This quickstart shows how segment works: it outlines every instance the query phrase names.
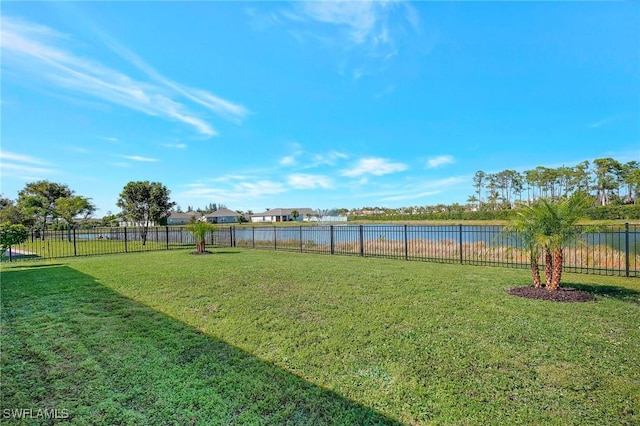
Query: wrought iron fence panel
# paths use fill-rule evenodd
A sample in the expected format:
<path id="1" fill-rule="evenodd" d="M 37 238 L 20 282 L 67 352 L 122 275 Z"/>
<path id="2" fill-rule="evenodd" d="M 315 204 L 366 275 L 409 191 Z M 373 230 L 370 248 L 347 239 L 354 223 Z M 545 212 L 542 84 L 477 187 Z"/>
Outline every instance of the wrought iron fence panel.
<path id="1" fill-rule="evenodd" d="M 360 256 L 474 265 L 488 265 L 526 269 L 530 263 L 530 255 L 517 234 L 506 232 L 501 225 L 335 225 L 314 224 L 299 226 L 220 226 L 205 236 L 205 244 L 214 247 L 238 247 L 296 252 Z M 35 258 L 54 258 L 177 249 L 195 246 L 194 236 L 186 227 L 175 226 L 145 228 L 125 227 L 32 231 L 24 243 L 12 247 L 10 251 L 2 256 L 2 260 L 17 260 Z M 634 277 L 640 277 L 640 225 L 636 224 L 597 226 L 580 226 L 576 228 L 578 238 L 564 249 L 564 268 L 567 272 Z M 543 255 L 538 261 L 543 265 Z"/>

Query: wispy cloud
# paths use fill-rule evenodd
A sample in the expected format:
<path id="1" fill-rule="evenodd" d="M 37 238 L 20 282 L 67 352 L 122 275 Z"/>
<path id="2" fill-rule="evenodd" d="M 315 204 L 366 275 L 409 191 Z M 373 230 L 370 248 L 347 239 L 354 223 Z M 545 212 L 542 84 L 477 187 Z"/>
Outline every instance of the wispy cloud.
<path id="1" fill-rule="evenodd" d="M 283 166 L 289 166 L 295 164 L 296 161 L 294 156 L 290 155 L 284 157 L 280 160 L 279 164 Z"/>
<path id="2" fill-rule="evenodd" d="M 331 166 L 335 165 L 339 161 L 348 159 L 349 155 L 345 153 L 333 150 L 327 153 L 321 154 L 314 154 L 312 158 L 312 166 L 326 165 Z"/>
<path id="3" fill-rule="evenodd" d="M 288 31 L 300 41 L 313 40 L 339 52 L 349 53 L 339 67 L 342 73 L 356 80 L 380 67 L 368 63 L 367 58 L 385 62 L 398 55 L 398 40 L 410 34 L 420 33 L 421 28 L 419 14 L 408 2 L 369 0 L 356 1 L 344 0 L 337 1 L 315 1 L 295 2 L 291 7 L 280 12 L 281 19 L 271 20 L 288 26 Z M 356 65 L 346 65 L 354 60 L 352 53 L 357 52 L 362 55 Z"/>
<path id="4" fill-rule="evenodd" d="M 155 158 L 153 158 L 141 156 L 133 155 L 135 156 L 123 156 L 123 158 L 133 161 L 142 162 L 158 162 L 159 160 Z"/>
<path id="5" fill-rule="evenodd" d="M 54 170 L 46 168 L 36 167 L 21 164 L 9 163 L 5 163 L 4 161 L 0 163 L 2 170 L 2 174 L 8 176 L 24 176 L 29 175 L 29 177 L 36 175 L 41 175 L 43 176 L 49 174 L 54 173 Z"/>
<path id="6" fill-rule="evenodd" d="M 328 177 L 323 175 L 309 174 L 293 174 L 288 177 L 288 183 L 292 188 L 297 189 L 311 189 L 318 188 L 329 189 L 333 187 L 332 180 Z"/>
<path id="7" fill-rule="evenodd" d="M 257 181 L 242 181 L 233 183 L 224 187 L 217 185 L 210 185 L 200 182 L 187 185 L 188 189 L 178 194 L 178 198 L 197 199 L 216 199 L 225 202 L 236 202 L 240 201 L 244 202 L 248 199 L 255 198 L 259 199 L 265 196 L 276 195 L 287 191 L 282 183 L 266 180 L 259 180 Z"/>
<path id="8" fill-rule="evenodd" d="M 17 69 L 22 74 L 64 90 L 89 96 L 141 112 L 145 114 L 183 123 L 193 128 L 199 133 L 208 137 L 215 136 L 217 132 L 209 122 L 182 101 L 187 100 L 221 116 L 238 122 L 248 114 L 248 110 L 244 107 L 214 95 L 204 90 L 187 88 L 164 77 L 131 52 L 113 42 L 107 44 L 110 48 L 147 74 L 152 81 L 142 81 L 136 80 L 121 72 L 110 68 L 98 62 L 87 59 L 64 48 L 62 41 L 68 42 L 69 38 L 48 27 L 2 16 L 0 44 L 3 50 L 3 64 Z"/>
<path id="9" fill-rule="evenodd" d="M 427 168 L 436 168 L 443 165 L 450 164 L 454 163 L 455 161 L 454 157 L 450 155 L 439 155 L 441 156 L 432 157 L 427 159 Z"/>
<path id="10" fill-rule="evenodd" d="M 36 179 L 48 176 L 57 173 L 57 171 L 49 167 L 40 167 L 43 166 L 49 166 L 49 163 L 36 157 L 4 151 L 0 151 L 0 168 L 2 177 L 16 177 L 26 179 Z"/>
<path id="11" fill-rule="evenodd" d="M 183 143 L 177 143 L 175 144 L 162 144 L 163 147 L 173 149 L 178 149 L 182 150 L 187 148 L 187 145 Z"/>
<path id="12" fill-rule="evenodd" d="M 590 124 L 589 125 L 590 128 L 598 128 L 606 125 L 614 121 L 615 119 L 615 117 L 609 117 L 592 123 Z"/>
<path id="13" fill-rule="evenodd" d="M 48 165 L 48 163 L 38 158 L 32 156 L 20 154 L 13 153 L 5 151 L 0 151 L 0 160 L 17 162 L 30 164 L 41 165 Z"/>
<path id="14" fill-rule="evenodd" d="M 390 162 L 391 161 L 381 158 L 362 158 L 352 168 L 341 171 L 341 176 L 352 177 L 357 177 L 365 175 L 370 175 L 379 176 L 403 171 L 408 168 L 407 164 Z"/>
<path id="15" fill-rule="evenodd" d="M 349 158 L 349 155 L 338 151 L 333 150 L 325 153 L 311 153 L 304 150 L 300 145 L 296 144 L 294 152 L 281 158 L 279 162 L 279 166 L 296 166 L 301 169 L 308 169 L 323 166 L 335 166 L 338 162 Z"/>
<path id="16" fill-rule="evenodd" d="M 340 27 L 344 29 L 348 35 L 350 40 L 355 44 L 359 44 L 363 43 L 369 39 L 379 40 L 384 41 L 388 36 L 384 22 L 381 23 L 383 11 L 386 6 L 386 2 L 360 1 L 328 1 L 326 2 L 305 2 L 299 4 L 299 8 L 302 14 L 315 21 Z"/>
<path id="17" fill-rule="evenodd" d="M 373 193 L 369 193 L 363 192 L 363 197 L 377 199 L 383 202 L 396 202 L 413 200 L 415 202 L 426 202 L 425 198 L 441 194 L 446 191 L 451 190 L 459 185 L 468 183 L 468 178 L 461 176 L 454 176 L 442 179 L 414 181 L 403 184 L 385 188 L 384 190 Z"/>
<path id="18" fill-rule="evenodd" d="M 75 146 L 68 146 L 69 151 L 83 154 L 87 154 L 91 152 L 86 148 L 84 147 Z"/>

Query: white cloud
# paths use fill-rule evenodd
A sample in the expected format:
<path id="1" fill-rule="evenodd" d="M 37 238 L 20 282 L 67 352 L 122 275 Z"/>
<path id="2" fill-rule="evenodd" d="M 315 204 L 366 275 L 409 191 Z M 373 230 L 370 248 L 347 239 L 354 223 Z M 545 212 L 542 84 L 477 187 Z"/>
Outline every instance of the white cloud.
<path id="1" fill-rule="evenodd" d="M 0 150 L 0 175 L 3 177 L 16 177 L 24 179 L 38 179 L 46 177 L 52 174 L 56 174 L 57 170 L 46 167 L 38 167 L 41 166 L 48 166 L 48 163 L 38 158 L 32 156 L 14 153 Z"/>
<path id="2" fill-rule="evenodd" d="M 370 58 L 384 62 L 398 55 L 399 39 L 406 37 L 411 33 L 419 33 L 421 28 L 419 15 L 415 9 L 408 4 L 396 1 L 368 0 L 334 0 L 332 1 L 316 1 L 294 2 L 292 7 L 280 12 L 282 24 L 289 24 L 288 32 L 302 42 L 309 39 L 317 41 L 333 50 L 348 54 L 340 68 L 343 74 L 357 79 L 374 71 L 367 65 Z M 343 73 L 345 65 L 353 62 L 366 62 L 348 65 L 354 70 L 348 73 Z M 354 51 L 362 54 L 363 56 L 353 55 Z"/>
<path id="3" fill-rule="evenodd" d="M 187 145 L 183 143 L 179 143 L 175 144 L 162 144 L 163 147 L 173 149 L 186 149 L 187 147 Z"/>
<path id="4" fill-rule="evenodd" d="M 425 197 L 437 195 L 454 189 L 462 184 L 468 184 L 468 177 L 455 176 L 447 178 L 435 180 L 431 180 L 411 181 L 405 184 L 399 185 L 387 185 L 381 190 L 373 193 L 361 191 L 357 196 L 360 198 L 371 198 L 386 202 L 397 202 L 411 200 L 425 203 Z"/>
<path id="5" fill-rule="evenodd" d="M 138 81 L 123 73 L 64 49 L 59 42 L 67 37 L 47 27 L 2 16 L 0 44 L 3 50 L 3 65 L 13 67 L 22 75 L 68 91 L 91 96 L 100 100 L 126 107 L 149 115 L 180 122 L 193 128 L 199 133 L 208 137 L 216 136 L 217 132 L 207 121 L 178 99 L 184 98 L 221 116 L 238 122 L 248 114 L 248 110 L 244 107 L 221 98 L 201 89 L 190 89 L 168 80 L 132 53 L 103 36 L 110 48 L 146 73 L 154 81 Z"/>
<path id="6" fill-rule="evenodd" d="M 255 182 L 243 182 L 237 185 L 237 188 L 241 190 L 246 196 L 251 197 L 255 197 L 265 195 L 275 195 L 286 191 L 283 185 L 280 183 L 267 180 L 263 180 Z"/>
<path id="7" fill-rule="evenodd" d="M 442 155 L 440 156 L 432 157 L 427 160 L 427 168 L 436 168 L 442 165 L 454 163 L 455 161 L 453 156 L 449 155 Z"/>
<path id="8" fill-rule="evenodd" d="M 612 122 L 615 121 L 616 117 L 610 117 L 594 122 L 590 124 L 589 125 L 590 128 L 599 128 L 603 126 L 607 125 Z"/>
<path id="9" fill-rule="evenodd" d="M 280 161 L 280 165 L 287 166 L 295 164 L 296 161 L 294 156 L 284 156 Z"/>
<path id="10" fill-rule="evenodd" d="M 148 157 L 133 155 L 135 156 L 123 156 L 123 158 L 134 161 L 143 162 L 157 162 L 160 160 L 153 158 Z"/>
<path id="11" fill-rule="evenodd" d="M 406 170 L 408 166 L 402 163 L 394 163 L 382 158 L 362 158 L 353 168 L 342 171 L 342 176 L 352 177 L 356 177 L 369 174 L 371 175 L 378 176 L 389 174 Z"/>
<path id="12" fill-rule="evenodd" d="M 330 178 L 326 176 L 322 175 L 306 174 L 293 174 L 288 177 L 288 184 L 292 187 L 296 189 L 309 189 L 318 188 L 329 189 L 333 186 Z"/>
<path id="13" fill-rule="evenodd" d="M 378 35 L 373 34 L 380 19 L 379 14 L 384 6 L 384 2 L 362 1 L 312 1 L 310 2 L 305 2 L 300 5 L 304 15 L 316 21 L 342 27 L 346 29 L 352 42 L 358 44 L 365 42 L 369 38 L 374 38 Z"/>
<path id="14" fill-rule="evenodd" d="M 89 151 L 87 148 L 75 146 L 69 146 L 68 149 L 73 152 L 79 153 L 86 154 L 90 153 L 90 149 Z"/>
<path id="15" fill-rule="evenodd" d="M 340 160 L 348 159 L 349 155 L 335 150 L 329 152 L 325 154 L 315 154 L 312 159 L 312 165 L 313 167 L 321 165 L 327 165 L 332 166 L 336 164 Z"/>
<path id="16" fill-rule="evenodd" d="M 13 153 L 5 151 L 0 151 L 0 159 L 3 160 L 11 161 L 30 164 L 41 165 L 48 165 L 48 163 L 42 160 L 32 156 L 25 155 Z"/>
<path id="17" fill-rule="evenodd" d="M 216 199 L 223 203 L 230 202 L 246 201 L 251 198 L 260 198 L 266 195 L 276 195 L 287 191 L 281 183 L 268 180 L 260 180 L 258 181 L 244 181 L 225 186 L 210 186 L 200 182 L 186 185 L 189 189 L 177 195 L 178 198 L 207 199 Z M 232 177 L 223 181 L 233 180 L 235 178 Z"/>
<path id="18" fill-rule="evenodd" d="M 54 170 L 46 168 L 36 167 L 26 165 L 9 163 L 1 162 L 2 174 L 8 176 L 15 176 L 21 174 L 23 175 L 28 173 L 30 174 L 45 175 L 50 174 L 55 172 Z"/>

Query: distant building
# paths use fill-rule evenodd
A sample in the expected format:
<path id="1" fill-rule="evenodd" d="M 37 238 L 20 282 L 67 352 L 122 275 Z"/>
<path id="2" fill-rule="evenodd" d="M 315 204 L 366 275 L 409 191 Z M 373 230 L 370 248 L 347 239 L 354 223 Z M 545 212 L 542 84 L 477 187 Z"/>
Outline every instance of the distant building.
<path id="1" fill-rule="evenodd" d="M 323 223 L 326 222 L 346 222 L 348 221 L 348 217 L 344 215 L 326 215 L 321 217 L 315 216 L 309 218 L 308 221 L 319 222 Z"/>
<path id="2" fill-rule="evenodd" d="M 220 208 L 214 212 L 207 214 L 204 216 L 209 223 L 218 224 L 234 223 L 238 222 L 238 216 L 241 216 L 241 214 L 226 208 Z"/>
<path id="3" fill-rule="evenodd" d="M 268 210 L 265 212 L 251 215 L 251 222 L 257 223 L 264 222 L 270 223 L 277 222 L 302 221 L 306 221 L 317 215 L 317 212 L 309 208 L 276 208 Z M 291 213 L 298 212 L 296 217 Z"/>
<path id="4" fill-rule="evenodd" d="M 171 215 L 167 219 L 167 225 L 172 226 L 179 225 L 183 225 L 187 224 L 191 222 L 192 218 L 199 219 L 202 215 L 197 212 L 192 211 L 188 212 L 171 212 Z"/>

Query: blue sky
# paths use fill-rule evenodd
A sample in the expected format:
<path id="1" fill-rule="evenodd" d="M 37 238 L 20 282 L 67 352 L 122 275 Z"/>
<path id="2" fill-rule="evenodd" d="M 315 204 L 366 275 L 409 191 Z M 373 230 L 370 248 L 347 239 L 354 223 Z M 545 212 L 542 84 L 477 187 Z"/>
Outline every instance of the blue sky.
<path id="1" fill-rule="evenodd" d="M 526 170 L 541 165 L 553 167 L 611 156 L 620 161 L 640 160 L 640 2 L 360 2 L 2 2 L 1 158 L 3 195 L 14 199 L 27 182 L 42 179 L 67 184 L 80 195 L 91 197 L 99 209 L 96 216 L 118 211 L 115 203 L 125 183 L 134 180 L 160 181 L 171 190 L 171 198 L 183 208 L 219 203 L 232 209 L 260 211 L 277 207 L 352 208 L 368 206 L 395 207 L 460 202 L 473 193 L 472 176 L 477 171 Z"/>

